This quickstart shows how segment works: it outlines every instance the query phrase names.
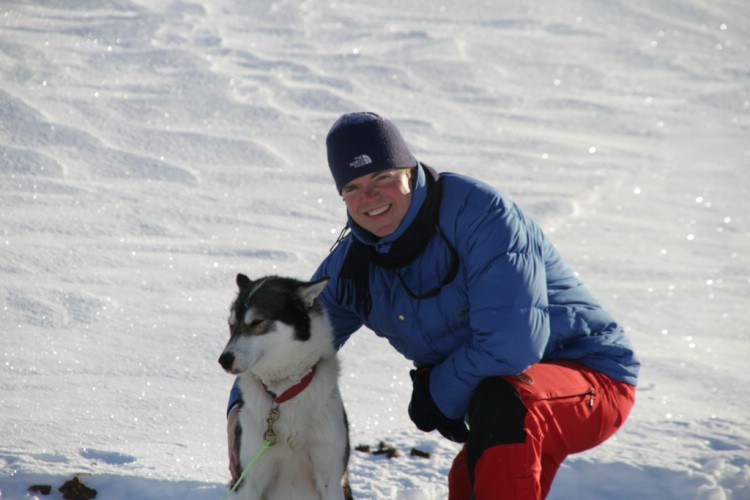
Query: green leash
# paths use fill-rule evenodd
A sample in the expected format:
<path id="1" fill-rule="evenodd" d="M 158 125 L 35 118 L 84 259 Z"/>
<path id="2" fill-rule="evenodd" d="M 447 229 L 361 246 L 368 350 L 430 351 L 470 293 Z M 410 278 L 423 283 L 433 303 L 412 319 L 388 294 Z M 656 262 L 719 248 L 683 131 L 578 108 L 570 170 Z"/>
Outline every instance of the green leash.
<path id="1" fill-rule="evenodd" d="M 260 449 L 256 455 L 248 464 L 243 470 L 240 476 L 233 486 L 223 499 L 223 500 L 227 500 L 230 496 L 238 487 L 247 474 L 265 452 L 272 444 L 269 440 L 264 440 L 264 441 Z"/>
<path id="2" fill-rule="evenodd" d="M 268 427 L 267 431 L 264 434 L 264 440 L 259 450 L 253 459 L 246 465 L 238 479 L 223 499 L 223 500 L 227 500 L 232 493 L 235 492 L 247 474 L 256 463 L 267 450 L 268 448 L 276 443 L 277 437 L 273 429 L 273 423 L 279 418 L 280 414 L 278 405 L 270 410 L 266 420 Z"/>

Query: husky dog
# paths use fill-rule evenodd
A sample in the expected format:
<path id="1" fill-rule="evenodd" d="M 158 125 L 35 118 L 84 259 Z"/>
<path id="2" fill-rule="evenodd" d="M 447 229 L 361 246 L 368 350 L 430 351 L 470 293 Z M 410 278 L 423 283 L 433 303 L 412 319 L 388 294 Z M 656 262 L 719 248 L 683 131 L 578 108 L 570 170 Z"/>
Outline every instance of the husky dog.
<path id="1" fill-rule="evenodd" d="M 248 472 L 233 497 L 237 499 L 351 499 L 347 470 L 350 451 L 347 420 L 338 385 L 339 364 L 333 344 L 332 330 L 324 311 L 316 299 L 327 284 L 327 279 L 309 283 L 271 275 L 254 281 L 239 273 L 236 280 L 239 292 L 231 307 L 229 319 L 230 339 L 219 359 L 221 366 L 229 373 L 238 375 L 242 398 L 238 417 L 239 427 L 237 437 L 242 469 L 256 457 L 266 441 L 270 445 Z"/>

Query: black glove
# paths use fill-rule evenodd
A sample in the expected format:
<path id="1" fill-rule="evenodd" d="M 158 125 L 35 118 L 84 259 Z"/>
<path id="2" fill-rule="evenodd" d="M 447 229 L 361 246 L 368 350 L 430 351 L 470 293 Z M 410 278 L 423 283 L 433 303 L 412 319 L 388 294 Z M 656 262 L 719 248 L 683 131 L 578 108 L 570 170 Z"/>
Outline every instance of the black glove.
<path id="1" fill-rule="evenodd" d="M 468 430 L 463 419 L 451 419 L 444 415 L 437 406 L 430 394 L 429 385 L 430 368 L 423 368 L 418 370 L 411 370 L 410 374 L 413 384 L 413 391 L 408 410 L 410 418 L 421 431 L 428 432 L 437 429 L 440 434 L 449 440 L 459 443 L 464 443 L 468 438 Z"/>

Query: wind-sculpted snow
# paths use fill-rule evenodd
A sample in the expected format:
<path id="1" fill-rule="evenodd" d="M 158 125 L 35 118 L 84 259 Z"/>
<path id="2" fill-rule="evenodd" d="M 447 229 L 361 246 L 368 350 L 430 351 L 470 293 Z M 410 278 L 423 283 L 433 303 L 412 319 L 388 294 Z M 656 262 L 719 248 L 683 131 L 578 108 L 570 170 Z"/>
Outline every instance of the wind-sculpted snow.
<path id="1" fill-rule="evenodd" d="M 628 330 L 644 364 L 635 409 L 625 427 L 605 445 L 566 460 L 552 489 L 550 499 L 750 499 L 750 387 L 747 306 L 750 295 L 750 229 L 747 172 L 750 165 L 750 4 L 741 1 L 655 0 L 644 1 L 344 2 L 201 0 L 11 1 L 0 3 L 0 490 L 3 500 L 26 497 L 29 485 L 48 485 L 57 499 L 59 486 L 75 477 L 106 499 L 216 499 L 224 496 L 228 479 L 225 427 L 226 402 L 231 381 L 216 361 L 226 340 L 226 322 L 236 274 L 310 277 L 345 224 L 345 212 L 326 167 L 325 134 L 343 112 L 366 109 L 386 115 L 398 124 L 418 159 L 438 169 L 477 176 L 507 192 L 540 223 L 570 265 Z M 386 443 L 398 456 L 353 451 L 350 476 L 356 499 L 446 499 L 447 473 L 458 446 L 413 428 L 406 411 L 410 395 L 409 364 L 365 329 L 343 346 L 341 383 L 354 446 Z M 430 456 L 411 456 L 412 447 Z"/>

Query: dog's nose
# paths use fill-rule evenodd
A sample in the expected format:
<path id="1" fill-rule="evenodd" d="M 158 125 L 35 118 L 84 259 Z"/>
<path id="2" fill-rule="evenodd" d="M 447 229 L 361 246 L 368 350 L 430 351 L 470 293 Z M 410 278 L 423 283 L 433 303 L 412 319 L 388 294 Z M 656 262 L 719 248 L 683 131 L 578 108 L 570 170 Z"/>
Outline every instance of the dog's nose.
<path id="1" fill-rule="evenodd" d="M 235 358 L 233 353 L 229 352 L 223 352 L 218 361 L 223 368 L 227 371 L 231 371 L 232 367 Z"/>

